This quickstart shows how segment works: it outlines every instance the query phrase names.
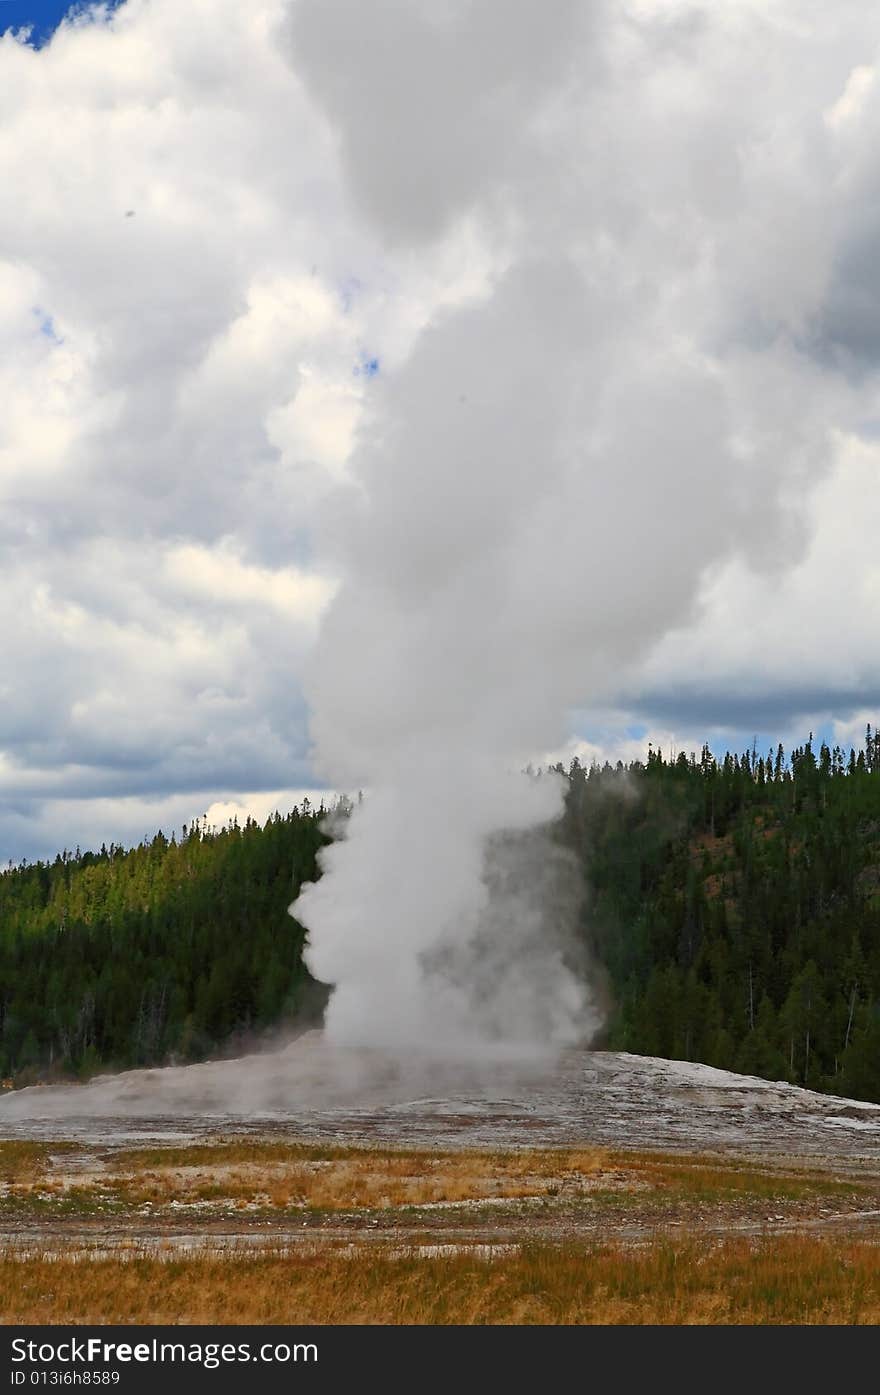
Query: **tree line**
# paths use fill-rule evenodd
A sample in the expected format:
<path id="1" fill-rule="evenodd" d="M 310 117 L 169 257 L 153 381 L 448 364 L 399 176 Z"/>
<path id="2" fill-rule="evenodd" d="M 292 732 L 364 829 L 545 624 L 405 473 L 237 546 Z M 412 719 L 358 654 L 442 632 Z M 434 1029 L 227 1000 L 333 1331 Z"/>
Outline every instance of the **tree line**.
<path id="1" fill-rule="evenodd" d="M 564 835 L 583 860 L 587 885 L 583 931 L 609 976 L 614 1003 L 605 1044 L 611 1049 L 690 1060 L 860 1098 L 880 1100 L 880 738 L 868 727 L 863 749 L 846 752 L 810 740 L 786 756 L 781 746 L 760 756 L 754 749 L 717 760 L 708 749 L 667 759 L 650 749 L 646 763 L 584 770 L 576 760 L 569 769 Z"/>
<path id="2" fill-rule="evenodd" d="M 632 764 L 554 767 L 566 782 L 565 810 L 555 835 L 577 854 L 586 889 L 579 933 L 606 975 L 611 1008 L 602 1046 L 639 1053 L 692 1060 L 866 1099 L 880 1100 L 880 738 L 868 728 L 862 749 L 847 752 L 810 739 L 792 752 L 695 753 L 666 757 L 656 749 Z M 59 854 L 53 862 L 24 863 L 0 875 L 0 1076 L 22 1084 L 34 1079 L 205 1057 L 249 1044 L 270 1030 L 318 1022 L 330 989 L 311 980 L 303 960 L 304 930 L 287 912 L 303 883 L 319 876 L 318 852 L 331 839 L 324 813 L 305 802 L 287 814 L 213 830 L 198 822 L 169 839 L 161 833 L 133 848 Z"/>
<path id="3" fill-rule="evenodd" d="M 301 958 L 305 931 L 287 912 L 302 883 L 318 877 L 317 852 L 329 839 L 322 829 L 325 811 L 305 802 L 284 816 L 277 813 L 262 826 L 252 820 L 212 830 L 199 820 L 169 839 L 162 832 L 129 851 L 111 845 L 96 852 L 60 853 L 53 862 L 24 863 L 0 876 L 0 1077 L 25 1082 L 54 1075 L 90 1075 L 94 1070 L 202 1059 L 224 1047 L 229 1049 L 285 1022 L 318 1020 L 327 994 L 307 974 Z"/>

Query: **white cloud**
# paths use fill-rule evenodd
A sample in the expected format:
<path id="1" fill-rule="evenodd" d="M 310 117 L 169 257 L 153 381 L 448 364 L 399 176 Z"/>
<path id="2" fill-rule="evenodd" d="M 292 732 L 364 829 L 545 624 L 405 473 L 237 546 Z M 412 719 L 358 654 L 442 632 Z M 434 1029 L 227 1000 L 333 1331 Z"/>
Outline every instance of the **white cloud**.
<path id="1" fill-rule="evenodd" d="M 353 373 L 371 342 L 370 318 L 382 297 L 342 297 L 342 287 L 376 259 L 369 240 L 354 234 L 343 212 L 327 131 L 309 107 L 274 33 L 285 7 L 265 0 L 253 5 L 131 0 L 103 22 L 68 22 L 39 53 L 7 36 L 0 43 L 0 530 L 5 660 L 0 735 L 6 820 L 0 822 L 0 846 L 12 857 L 46 844 L 48 829 L 70 844 L 95 825 L 88 798 L 178 799 L 188 807 L 202 788 L 221 795 L 305 773 L 306 738 L 298 671 L 333 581 L 310 557 L 308 533 L 325 472 L 342 467 L 369 384 Z"/>
<path id="2" fill-rule="evenodd" d="M 0 776 L 9 814 L 0 825 L 0 850 L 16 856 L 55 837 L 70 844 L 125 798 L 223 804 L 310 781 L 302 675 L 338 576 L 357 579 L 327 611 L 326 643 L 313 679 L 320 737 L 340 774 L 373 777 L 395 751 L 420 751 L 440 730 L 504 753 L 563 745 L 567 707 L 619 698 L 621 742 L 634 711 L 651 731 L 697 733 L 727 691 L 776 712 L 782 725 L 827 699 L 831 672 L 852 712 L 869 709 L 878 674 L 865 637 L 877 624 L 875 444 L 880 354 L 877 17 L 859 0 L 806 9 L 794 0 L 716 6 L 641 0 L 541 10 L 517 0 L 436 6 L 428 1 L 129 0 L 111 15 L 66 24 L 39 53 L 7 35 L 0 42 L 0 684 Z"/>
<path id="3" fill-rule="evenodd" d="M 865 104 L 876 77 L 876 72 L 873 66 L 861 64 L 854 68 L 849 75 L 843 92 L 834 104 L 825 111 L 824 116 L 827 125 L 836 132 L 858 118 Z"/>
<path id="4" fill-rule="evenodd" d="M 664 637 L 627 685 L 631 693 L 693 687 L 695 674 L 704 693 L 704 712 L 721 711 L 732 698 L 751 698 L 757 706 L 782 696 L 778 719 L 790 727 L 792 716 L 821 713 L 833 716 L 836 707 L 861 709 L 869 695 L 880 709 L 880 654 L 872 638 L 880 618 L 880 558 L 876 544 L 880 531 L 880 442 L 842 435 L 836 442 L 834 468 L 810 490 L 806 501 L 808 542 L 803 555 L 781 574 L 762 575 L 751 570 L 737 557 L 707 576 L 699 622 Z M 837 720 L 849 728 L 849 716 L 839 712 Z"/>
<path id="5" fill-rule="evenodd" d="M 237 799 L 213 802 L 202 815 L 209 828 L 221 828 L 236 819 L 240 824 L 250 818 L 262 824 L 276 812 L 284 813 L 296 806 L 302 808 L 305 800 L 317 812 L 322 806 L 328 811 L 332 808 L 337 796 L 332 790 L 310 787 L 240 794 Z"/>
<path id="6" fill-rule="evenodd" d="M 588 768 L 593 765 L 616 764 L 621 761 L 624 765 L 645 761 L 649 747 L 662 753 L 664 760 L 674 761 L 680 752 L 684 751 L 689 756 L 692 752 L 699 758 L 705 739 L 705 734 L 690 738 L 673 729 L 645 728 L 638 737 L 626 734 L 625 730 L 604 733 L 601 739 L 595 741 L 573 736 L 557 750 L 545 754 L 539 764 L 543 766 L 554 766 L 561 762 L 567 771 L 575 758 L 582 766 Z"/>
<path id="7" fill-rule="evenodd" d="M 228 541 L 212 550 L 192 543 L 171 547 L 165 558 L 165 575 L 178 593 L 217 604 L 227 611 L 240 604 L 277 608 L 287 621 L 316 626 L 324 608 L 332 596 L 333 584 L 321 576 L 290 567 L 271 570 L 244 563 Z"/>

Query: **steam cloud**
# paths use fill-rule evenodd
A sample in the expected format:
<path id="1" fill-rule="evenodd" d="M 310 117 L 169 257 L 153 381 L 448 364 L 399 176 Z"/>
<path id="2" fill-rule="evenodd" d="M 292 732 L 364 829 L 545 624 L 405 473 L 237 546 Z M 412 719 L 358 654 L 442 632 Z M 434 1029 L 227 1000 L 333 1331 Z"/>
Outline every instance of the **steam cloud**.
<path id="1" fill-rule="evenodd" d="M 310 930 L 309 967 L 334 986 L 327 1032 L 346 1043 L 568 1042 L 591 1032 L 599 1019 L 582 971 L 569 957 L 576 899 L 547 849 L 546 830 L 561 809 L 561 783 L 517 775 L 529 759 L 562 743 L 571 706 L 612 698 L 623 674 L 667 632 L 693 618 L 706 575 L 734 555 L 759 568 L 793 562 L 802 541 L 793 502 L 829 459 L 830 426 L 846 422 L 848 391 L 843 377 L 824 371 L 821 326 L 835 237 L 810 164 L 816 153 L 837 164 L 844 116 L 832 117 L 848 73 L 818 14 L 796 33 L 786 5 L 703 7 L 647 3 L 536 6 L 531 0 L 298 0 L 287 32 L 292 64 L 333 127 L 352 210 L 380 239 L 386 264 L 404 276 L 444 255 L 474 268 L 463 287 L 429 309 L 403 362 L 380 376 L 348 475 L 327 506 L 323 541 L 343 581 L 325 618 L 308 686 L 318 767 L 337 788 L 368 788 L 344 837 L 325 853 L 323 880 L 305 889 L 293 909 Z M 804 105 L 780 74 L 794 62 L 825 75 Z"/>

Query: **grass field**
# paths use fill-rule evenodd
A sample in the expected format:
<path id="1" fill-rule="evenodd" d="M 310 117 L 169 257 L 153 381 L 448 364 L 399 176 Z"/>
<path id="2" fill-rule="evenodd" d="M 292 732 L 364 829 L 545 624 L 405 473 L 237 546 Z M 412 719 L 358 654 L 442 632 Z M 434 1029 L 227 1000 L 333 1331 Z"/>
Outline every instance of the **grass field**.
<path id="1" fill-rule="evenodd" d="M 739 1201 L 764 1202 L 856 1198 L 866 1185 L 803 1168 L 785 1171 L 696 1157 L 589 1149 L 478 1151 L 426 1151 L 249 1142 L 128 1150 L 79 1156 L 73 1144 L 0 1143 L 0 1214 L 39 1215 L 55 1209 L 67 1215 L 112 1211 L 119 1214 L 144 1208 L 259 1209 L 275 1213 L 371 1211 L 529 1200 L 559 1205 L 587 1200 L 592 1205 L 617 1203 L 630 1209 L 651 1201 L 712 1205 Z"/>
<path id="2" fill-rule="evenodd" d="M 256 1140 L 162 1148 L 103 1149 L 72 1144 L 0 1143 L 0 1321 L 43 1323 L 877 1323 L 880 1318 L 880 1180 L 873 1173 L 712 1157 L 586 1148 L 491 1151 L 400 1150 Z"/>
<path id="3" fill-rule="evenodd" d="M 230 1257 L 20 1260 L 0 1258 L 0 1320 L 4 1323 L 271 1323 L 689 1324 L 876 1323 L 880 1318 L 880 1253 L 873 1244 L 789 1236 L 781 1240 L 728 1240 L 712 1245 L 658 1241 L 636 1250 L 612 1246 L 581 1247 L 536 1245 L 496 1258 L 470 1253 L 443 1255 L 368 1253 L 327 1253 Z"/>

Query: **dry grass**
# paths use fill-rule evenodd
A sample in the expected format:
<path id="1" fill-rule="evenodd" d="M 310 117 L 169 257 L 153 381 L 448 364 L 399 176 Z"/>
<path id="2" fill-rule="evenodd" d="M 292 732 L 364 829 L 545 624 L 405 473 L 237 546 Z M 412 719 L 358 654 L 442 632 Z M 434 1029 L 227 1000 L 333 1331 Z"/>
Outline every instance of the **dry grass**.
<path id="1" fill-rule="evenodd" d="M 294 1210 L 337 1212 L 538 1199 L 545 1202 L 626 1204 L 629 1199 L 675 1205 L 779 1202 L 865 1195 L 865 1186 L 802 1170 L 782 1172 L 718 1160 L 591 1149 L 432 1152 L 250 1142 L 120 1151 L 93 1158 L 90 1169 L 66 1173 L 63 1150 L 35 1144 L 0 1144 L 0 1210 L 19 1215 L 51 1209 L 68 1215 L 176 1205 L 283 1212 Z"/>
<path id="2" fill-rule="evenodd" d="M 345 1213 L 358 1236 L 372 1212 L 411 1240 L 424 1235 L 428 1213 L 404 1209 L 432 1204 L 539 1198 L 539 1205 L 524 1210 L 531 1239 L 542 1234 L 532 1221 L 547 1214 L 566 1243 L 497 1248 L 491 1262 L 467 1244 L 440 1254 L 364 1242 L 340 1251 L 330 1229 L 320 1247 L 305 1241 L 293 1251 L 240 1249 L 227 1254 L 138 1251 L 136 1239 L 125 1253 L 79 1259 L 63 1250 L 18 1258 L 0 1253 L 0 1322 L 7 1323 L 594 1323 L 877 1323 L 880 1319 L 880 1249 L 865 1241 L 786 1235 L 712 1239 L 709 1224 L 764 1223 L 770 1201 L 781 1203 L 789 1216 L 826 1215 L 829 1198 L 844 1212 L 879 1204 L 877 1178 L 851 1181 L 801 1167 L 765 1167 L 731 1159 L 590 1149 L 454 1152 L 238 1142 L 77 1155 L 74 1166 L 63 1144 L 0 1143 L 0 1213 L 30 1228 L 46 1213 L 73 1218 L 112 1214 L 133 1233 L 159 1237 L 180 1205 L 207 1204 L 204 1220 L 218 1216 L 214 1206 L 251 1211 L 261 1221 L 308 1210 L 323 1236 L 320 1212 Z M 598 1218 L 604 1243 L 583 1242 L 582 1217 Z M 441 1240 L 452 1222 L 434 1211 L 428 1233 Z M 671 1240 L 670 1221 L 688 1227 L 688 1238 Z M 198 1228 L 200 1212 L 192 1211 L 186 1225 Z"/>
<path id="3" fill-rule="evenodd" d="M 493 1199 L 562 1198 L 616 1194 L 621 1200 L 634 1193 L 655 1193 L 661 1198 L 713 1203 L 744 1199 L 781 1201 L 833 1195 L 849 1197 L 861 1189 L 855 1184 L 801 1171 L 785 1174 L 711 1160 L 684 1160 L 679 1156 L 612 1153 L 599 1149 L 435 1153 L 370 1149 L 323 1150 L 270 1148 L 262 1156 L 255 1146 L 246 1161 L 234 1147 L 226 1155 L 220 1147 L 182 1152 L 176 1161 L 145 1170 L 121 1171 L 132 1155 L 116 1157 L 114 1173 L 103 1180 L 118 1198 L 132 1204 L 179 1202 L 260 1202 L 277 1209 L 304 1207 L 320 1210 L 381 1209 Z"/>
<path id="4" fill-rule="evenodd" d="M 50 1156 L 73 1151 L 76 1145 L 68 1143 L 49 1144 L 29 1141 L 0 1141 L 0 1183 L 13 1185 L 46 1175 L 50 1165 Z"/>
<path id="5" fill-rule="evenodd" d="M 695 1202 L 720 1202 L 739 1199 L 768 1200 L 795 1200 L 826 1197 L 849 1197 L 865 1191 L 864 1184 L 832 1177 L 808 1168 L 788 1170 L 750 1166 L 737 1161 L 721 1162 L 715 1159 L 665 1154 L 618 1153 L 610 1156 L 609 1161 L 626 1171 L 632 1179 L 662 1194 L 672 1193 Z"/>
<path id="6" fill-rule="evenodd" d="M 102 1154 L 102 1160 L 114 1170 L 142 1171 L 146 1169 L 220 1165 L 227 1166 L 246 1164 L 262 1165 L 295 1161 L 333 1161 L 344 1160 L 370 1153 L 389 1155 L 387 1150 L 369 1149 L 362 1145 L 340 1146 L 326 1144 L 276 1143 L 259 1140 L 233 1140 L 175 1146 L 160 1146 L 131 1149 L 119 1149 Z M 391 1156 L 403 1155 L 403 1150 L 392 1150 Z"/>
<path id="7" fill-rule="evenodd" d="M 603 1156 L 599 1151 L 506 1153 L 456 1153 L 392 1152 L 368 1149 L 331 1151 L 288 1149 L 286 1156 L 274 1149 L 269 1157 L 254 1155 L 249 1162 L 232 1161 L 219 1150 L 209 1149 L 209 1160 L 190 1154 L 185 1161 L 120 1175 L 120 1169 L 130 1158 L 115 1158 L 113 1177 L 105 1176 L 104 1183 L 133 1204 L 161 1204 L 173 1198 L 182 1203 L 213 1201 L 258 1201 L 279 1209 L 306 1207 L 321 1210 L 374 1209 L 558 1194 L 561 1185 L 584 1189 L 603 1170 Z"/>
<path id="8" fill-rule="evenodd" d="M 772 1242 L 737 1240 L 714 1245 L 660 1241 L 638 1250 L 601 1246 L 589 1248 L 534 1247 L 490 1261 L 470 1252 L 429 1258 L 376 1251 L 207 1258 L 63 1260 L 0 1258 L 0 1322 L 9 1323 L 189 1323 L 576 1324 L 877 1323 L 880 1319 L 880 1250 L 866 1242 L 836 1245 L 824 1240 L 776 1237 Z"/>

